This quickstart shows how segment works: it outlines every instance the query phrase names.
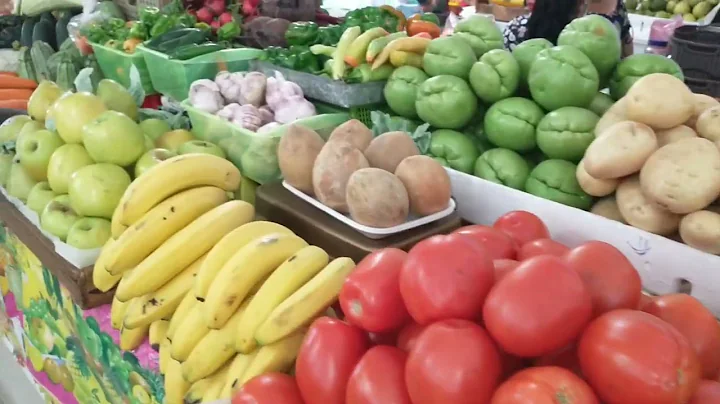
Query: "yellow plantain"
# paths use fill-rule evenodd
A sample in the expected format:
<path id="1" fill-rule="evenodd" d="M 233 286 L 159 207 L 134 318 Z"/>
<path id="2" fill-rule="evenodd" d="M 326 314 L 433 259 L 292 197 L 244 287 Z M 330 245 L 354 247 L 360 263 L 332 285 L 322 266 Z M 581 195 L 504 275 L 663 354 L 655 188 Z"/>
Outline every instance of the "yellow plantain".
<path id="1" fill-rule="evenodd" d="M 116 293 L 119 300 L 126 300 L 153 292 L 169 281 L 184 269 L 207 252 L 226 234 L 253 219 L 255 208 L 243 201 L 230 201 L 209 211 L 172 236 L 149 256 L 133 269 L 129 278 L 121 281 Z"/>
<path id="2" fill-rule="evenodd" d="M 148 336 L 149 326 L 144 326 L 131 329 L 127 328 L 123 326 L 120 332 L 120 342 L 119 346 L 121 350 L 130 351 L 136 349 L 145 339 Z"/>
<path id="3" fill-rule="evenodd" d="M 184 397 L 184 404 L 199 404 L 204 402 L 203 398 L 207 391 L 211 386 L 213 381 L 209 378 L 200 380 L 192 384 L 188 391 L 186 393 Z"/>
<path id="4" fill-rule="evenodd" d="M 177 361 L 169 358 L 165 375 L 165 404 L 184 404 L 184 397 L 190 388 L 190 384 L 182 377 L 181 364 Z"/>
<path id="5" fill-rule="evenodd" d="M 262 285 L 259 291 L 252 297 L 248 306 L 244 313 L 236 330 L 236 349 L 242 353 L 248 353 L 255 349 L 256 345 L 254 334 L 258 328 L 276 307 L 312 278 L 329 263 L 329 255 L 322 249 L 315 246 L 308 246 L 299 251 L 278 267 Z"/>
<path id="6" fill-rule="evenodd" d="M 188 292 L 183 298 L 175 311 L 171 317 L 169 326 L 166 334 L 168 339 L 172 340 L 176 330 L 180 326 L 182 322 L 192 310 L 198 303 L 194 296 L 192 292 Z"/>
<path id="7" fill-rule="evenodd" d="M 164 375 L 166 372 L 168 363 L 171 359 L 170 353 L 171 351 L 171 341 L 166 338 L 161 344 L 159 349 L 158 362 L 160 373 Z"/>
<path id="8" fill-rule="evenodd" d="M 238 384 L 243 375 L 254 359 L 258 352 L 257 350 L 247 354 L 237 354 L 230 363 L 228 373 L 225 380 L 221 395 L 222 398 L 227 398 L 231 397 L 236 389 L 239 388 Z"/>
<path id="9" fill-rule="evenodd" d="M 229 362 L 219 370 L 212 375 L 207 378 L 210 379 L 211 383 L 209 387 L 203 396 L 202 401 L 204 403 L 211 403 L 221 399 L 222 398 L 222 393 L 227 375 L 229 371 L 230 364 Z"/>
<path id="10" fill-rule="evenodd" d="M 239 187 L 241 180 L 241 175 L 237 167 L 227 160 L 213 155 L 205 154 L 186 154 L 171 158 L 160 163 L 147 172 L 147 174 L 135 179 L 125 192 L 119 203 L 119 211 L 117 218 L 120 224 L 131 226 L 156 205 L 170 196 L 187 189 L 203 186 L 214 186 L 227 191 L 234 191 Z"/>
<path id="11" fill-rule="evenodd" d="M 111 235 L 113 239 L 117 240 L 128 227 L 120 222 L 120 216 L 122 212 L 121 206 L 119 204 L 115 209 L 112 216 L 111 221 Z"/>
<path id="12" fill-rule="evenodd" d="M 305 241 L 293 234 L 275 233 L 252 241 L 242 248 L 225 263 L 210 288 L 203 306 L 205 311 L 205 319 L 209 328 L 218 329 L 222 327 L 236 310 L 255 285 L 277 268 L 282 262 L 307 245 Z"/>
<path id="13" fill-rule="evenodd" d="M 155 351 L 159 351 L 161 342 L 166 339 L 166 335 L 167 329 L 169 325 L 169 321 L 165 320 L 157 320 L 150 324 L 148 333 L 151 346 Z"/>
<path id="14" fill-rule="evenodd" d="M 108 271 L 114 276 L 138 265 L 169 238 L 184 228 L 190 223 L 202 215 L 228 201 L 224 191 L 216 187 L 200 187 L 187 190 L 172 196 L 149 211 L 139 220 L 127 229 L 114 244 L 105 264 Z"/>
<path id="15" fill-rule="evenodd" d="M 332 261 L 313 278 L 275 308 L 256 331 L 255 338 L 258 344 L 263 345 L 271 344 L 284 338 L 310 322 L 313 318 L 321 313 L 336 301 L 346 277 L 356 267 L 351 258 L 343 257 Z"/>
<path id="16" fill-rule="evenodd" d="M 306 330 L 302 330 L 271 344 L 260 347 L 252 361 L 239 380 L 237 389 L 255 377 L 270 372 L 287 372 L 292 366 L 296 359 L 304 338 Z"/>
<path id="17" fill-rule="evenodd" d="M 210 331 L 205 324 L 205 321 L 203 317 L 202 304 L 197 304 L 182 322 L 175 332 L 172 338 L 171 357 L 174 359 L 182 362 L 186 360 L 194 348 Z"/>
<path id="18" fill-rule="evenodd" d="M 105 267 L 106 262 L 116 241 L 110 238 L 103 247 L 93 267 L 93 284 L 100 292 L 106 292 L 110 290 L 119 282 L 123 275 L 113 276 L 107 271 Z"/>
<path id="19" fill-rule="evenodd" d="M 225 263 L 239 250 L 250 242 L 260 237 L 275 233 L 281 233 L 294 234 L 289 229 L 277 223 L 265 221 L 255 221 L 243 225 L 229 233 L 214 246 L 209 253 L 198 274 L 194 287 L 194 293 L 198 300 L 204 301 L 211 284 Z"/>
<path id="20" fill-rule="evenodd" d="M 122 302 L 114 298 L 111 305 L 111 311 L 110 315 L 111 321 L 111 326 L 117 330 L 121 330 L 123 326 L 125 315 L 130 305 L 131 301 L 126 302 Z"/>

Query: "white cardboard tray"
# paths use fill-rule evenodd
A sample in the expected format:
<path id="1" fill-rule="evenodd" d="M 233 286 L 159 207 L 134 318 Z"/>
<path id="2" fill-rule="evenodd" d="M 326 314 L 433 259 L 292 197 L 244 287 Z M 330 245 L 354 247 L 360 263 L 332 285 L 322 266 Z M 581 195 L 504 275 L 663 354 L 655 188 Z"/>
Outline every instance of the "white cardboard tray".
<path id="1" fill-rule="evenodd" d="M 331 216 L 347 225 L 369 238 L 374 239 L 380 239 L 418 227 L 441 219 L 448 216 L 453 213 L 456 207 L 455 201 L 451 198 L 447 208 L 434 214 L 422 217 L 413 217 L 412 214 L 406 223 L 396 226 L 388 228 L 377 228 L 363 225 L 353 220 L 348 216 L 326 206 L 314 198 L 306 194 L 284 181 L 283 186 L 295 195 Z"/>
<path id="2" fill-rule="evenodd" d="M 457 202 L 459 214 L 463 219 L 480 224 L 490 224 L 507 212 L 518 210 L 526 210 L 539 216 L 547 225 L 554 239 L 572 248 L 589 240 L 598 240 L 610 243 L 622 251 L 639 271 L 645 289 L 655 295 L 681 292 L 680 286 L 689 282 L 691 289 L 690 294 L 705 304 L 716 316 L 720 318 L 720 257 L 705 253 L 669 239 L 584 211 L 566 206 L 450 169 L 448 169 L 452 184 L 453 196 Z"/>

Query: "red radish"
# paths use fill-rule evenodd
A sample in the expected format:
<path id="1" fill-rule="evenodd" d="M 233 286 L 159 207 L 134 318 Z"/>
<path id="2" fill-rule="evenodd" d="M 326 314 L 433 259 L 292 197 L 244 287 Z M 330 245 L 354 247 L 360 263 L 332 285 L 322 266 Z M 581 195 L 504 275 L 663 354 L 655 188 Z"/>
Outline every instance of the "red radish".
<path id="1" fill-rule="evenodd" d="M 204 7 L 199 10 L 196 14 L 198 21 L 210 24 L 213 22 L 213 16 L 212 12 L 209 8 L 205 7 Z"/>
<path id="2" fill-rule="evenodd" d="M 256 12 L 260 2 L 260 0 L 244 0 L 242 6 L 242 10 L 244 15 L 249 16 L 256 14 Z"/>
<path id="3" fill-rule="evenodd" d="M 206 7 L 210 9 L 216 17 L 226 11 L 226 5 L 224 0 L 212 0 L 206 3 Z"/>
<path id="4" fill-rule="evenodd" d="M 228 23 L 234 22 L 234 19 L 231 13 L 227 12 L 224 12 L 219 16 L 218 21 L 220 22 L 221 26 Z"/>
<path id="5" fill-rule="evenodd" d="M 211 27 L 213 31 L 216 31 L 222 26 L 218 20 L 213 20 L 210 24 Z"/>

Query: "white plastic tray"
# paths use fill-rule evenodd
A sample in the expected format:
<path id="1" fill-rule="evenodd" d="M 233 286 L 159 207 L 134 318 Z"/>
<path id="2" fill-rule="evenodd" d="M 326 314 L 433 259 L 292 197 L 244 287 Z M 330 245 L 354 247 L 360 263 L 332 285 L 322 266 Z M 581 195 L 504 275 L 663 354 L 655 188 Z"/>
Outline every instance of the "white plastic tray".
<path id="1" fill-rule="evenodd" d="M 411 215 L 409 219 L 406 223 L 396 226 L 388 228 L 379 228 L 362 225 L 353 220 L 348 216 L 334 210 L 326 206 L 314 198 L 306 194 L 284 181 L 283 186 L 295 195 L 331 216 L 347 225 L 369 238 L 374 239 L 381 239 L 399 233 L 439 220 L 448 216 L 453 213 L 456 207 L 455 201 L 451 198 L 447 208 L 434 214 L 422 217 L 415 217 Z"/>
<path id="2" fill-rule="evenodd" d="M 459 213 L 463 219 L 480 224 L 490 224 L 505 213 L 516 210 L 526 210 L 538 215 L 547 225 L 554 239 L 570 247 L 574 247 L 587 241 L 598 240 L 612 244 L 625 254 L 639 272 L 645 289 L 651 293 L 658 295 L 683 291 L 689 281 L 690 294 L 698 299 L 720 319 L 720 257 L 705 253 L 669 239 L 584 211 L 553 202 L 463 173 L 448 169 L 452 184 L 453 194 L 458 206 Z"/>

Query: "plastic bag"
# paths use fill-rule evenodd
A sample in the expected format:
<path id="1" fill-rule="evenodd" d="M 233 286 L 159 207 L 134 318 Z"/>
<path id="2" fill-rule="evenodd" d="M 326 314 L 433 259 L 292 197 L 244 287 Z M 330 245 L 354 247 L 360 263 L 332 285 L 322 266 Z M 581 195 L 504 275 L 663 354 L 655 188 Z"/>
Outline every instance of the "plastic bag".
<path id="1" fill-rule="evenodd" d="M 85 25 L 100 22 L 107 19 L 114 18 L 126 18 L 114 3 L 105 1 L 100 3 L 96 0 L 79 0 L 82 1 L 83 12 L 71 18 L 70 22 L 68 24 L 68 29 L 69 37 L 77 43 L 77 40 L 80 35 L 80 31 Z"/>
<path id="2" fill-rule="evenodd" d="M 48 11 L 52 11 L 58 9 L 78 7 L 83 6 L 83 0 L 22 0 L 20 3 L 20 14 L 31 16 L 35 16 Z"/>
<path id="3" fill-rule="evenodd" d="M 669 41 L 676 28 L 683 25 L 684 23 L 682 16 L 677 15 L 669 20 L 662 20 L 658 19 L 653 21 L 650 28 L 650 32 L 648 40 L 648 48 L 646 52 L 667 56 L 670 52 L 669 45 Z"/>

